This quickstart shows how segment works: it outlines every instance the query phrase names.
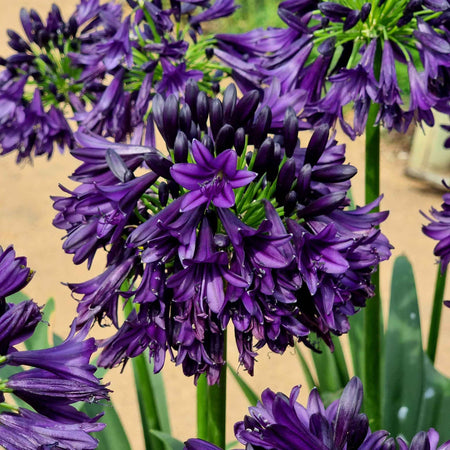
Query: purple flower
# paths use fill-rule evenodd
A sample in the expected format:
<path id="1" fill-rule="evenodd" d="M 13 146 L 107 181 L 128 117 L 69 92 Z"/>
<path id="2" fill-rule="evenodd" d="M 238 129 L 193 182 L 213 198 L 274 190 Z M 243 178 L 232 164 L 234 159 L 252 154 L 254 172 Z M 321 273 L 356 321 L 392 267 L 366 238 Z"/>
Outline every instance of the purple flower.
<path id="1" fill-rule="evenodd" d="M 442 273 L 444 274 L 450 262 L 450 192 L 444 194 L 443 197 L 442 210 L 436 210 L 435 208 L 431 208 L 430 212 L 431 218 L 423 213 L 424 217 L 430 221 L 429 225 L 425 225 L 421 228 L 424 234 L 433 239 L 439 241 L 434 249 L 434 253 L 440 260 Z M 449 189 L 445 183 L 443 184 Z"/>
<path id="2" fill-rule="evenodd" d="M 174 180 L 182 186 L 190 191 L 184 198 L 181 204 L 181 211 L 188 211 L 196 207 L 206 203 L 208 208 L 210 202 L 218 207 L 228 208 L 233 206 L 235 203 L 234 189 L 247 185 L 256 177 L 256 173 L 244 170 L 237 170 L 237 155 L 235 151 L 231 150 L 226 150 L 214 158 L 206 147 L 195 139 L 192 144 L 192 151 L 196 164 L 186 163 L 179 163 L 171 167 L 171 174 Z"/>
<path id="3" fill-rule="evenodd" d="M 9 246 L 4 252 L 1 246 L 0 249 L 0 302 L 4 302 L 4 298 L 20 290 L 31 280 L 33 273 L 30 269 L 26 267 L 27 261 L 25 257 L 16 257 L 15 252 L 12 246 Z"/>
<path id="4" fill-rule="evenodd" d="M 57 225 L 69 231 L 65 244 L 66 251 L 75 253 L 77 260 L 91 259 L 102 245 L 109 245 L 105 272 L 87 282 L 69 285 L 74 294 L 83 296 L 79 299 L 77 327 L 107 316 L 118 330 L 104 342 L 100 363 L 109 368 L 149 349 L 157 371 L 163 367 L 166 352 L 195 380 L 204 372 L 210 384 L 217 382 L 223 365 L 224 329 L 233 321 L 240 363 L 252 374 L 257 349 L 267 345 L 273 352 L 282 353 L 297 340 L 307 343 L 311 330 L 332 347 L 331 335 L 349 331 L 348 316 L 356 313 L 373 293 L 370 277 L 379 262 L 390 257 L 390 243 L 375 227 L 385 220 L 387 213 L 371 213 L 378 202 L 348 212 L 347 192 L 357 169 L 345 163 L 345 147 L 336 143 L 327 125 L 318 126 L 308 143 L 301 144 L 297 134 L 301 126 L 293 109 L 287 114 L 276 109 L 277 123 L 275 127 L 271 108 L 260 101 L 259 91 L 251 91 L 239 99 L 234 85 L 227 87 L 222 101 L 210 98 L 191 80 L 186 86 L 184 103 L 174 96 L 154 96 L 149 127 L 139 129 L 129 144 L 112 143 L 91 133 L 77 133 L 81 147 L 72 153 L 83 162 L 72 177 L 81 184 L 68 196 L 56 199 Z M 132 300 L 136 310 L 121 322 L 117 316 L 119 295 Z M 154 145 L 153 118 L 169 151 L 160 152 Z M 130 288 L 120 288 L 126 280 Z"/>
<path id="5" fill-rule="evenodd" d="M 429 432 L 422 431 L 418 433 L 413 437 L 409 446 L 401 437 L 397 438 L 397 442 L 400 450 L 418 450 L 426 448 L 432 450 L 448 450 L 450 447 L 450 440 L 444 443 L 438 447 L 439 437 L 439 433 L 435 429 L 431 428 L 427 431 Z"/>
<path id="6" fill-rule="evenodd" d="M 98 445 L 98 440 L 94 438 L 88 433 L 101 431 L 106 425 L 89 421 L 81 423 L 63 423 L 46 417 L 40 414 L 20 408 L 18 413 L 12 413 L 6 412 L 0 414 L 0 444 L 6 448 L 13 450 L 34 450 L 37 448 L 50 448 L 56 446 L 63 448 L 72 449 L 80 448 L 87 449 L 95 449 Z"/>

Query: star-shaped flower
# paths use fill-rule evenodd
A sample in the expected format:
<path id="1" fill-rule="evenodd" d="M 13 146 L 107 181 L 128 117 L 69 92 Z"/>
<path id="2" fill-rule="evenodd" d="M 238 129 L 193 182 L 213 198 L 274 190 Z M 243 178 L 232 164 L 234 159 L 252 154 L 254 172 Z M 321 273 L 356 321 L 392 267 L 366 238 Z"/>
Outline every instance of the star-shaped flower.
<path id="1" fill-rule="evenodd" d="M 192 153 L 196 163 L 178 163 L 171 167 L 170 171 L 171 175 L 175 181 L 185 188 L 191 190 L 184 197 L 181 204 L 181 211 L 187 211 L 206 203 L 208 207 L 211 202 L 217 207 L 226 208 L 232 207 L 235 203 L 235 197 L 233 189 L 247 185 L 256 177 L 257 173 L 246 170 L 237 170 L 237 154 L 233 149 L 225 150 L 215 158 L 204 145 L 195 139 L 192 144 Z"/>

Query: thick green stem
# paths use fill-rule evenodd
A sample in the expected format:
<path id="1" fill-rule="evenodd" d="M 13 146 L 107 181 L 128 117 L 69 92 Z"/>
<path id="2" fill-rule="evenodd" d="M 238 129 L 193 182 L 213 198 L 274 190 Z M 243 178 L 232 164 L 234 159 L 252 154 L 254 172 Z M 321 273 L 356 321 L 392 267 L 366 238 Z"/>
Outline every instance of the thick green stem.
<path id="1" fill-rule="evenodd" d="M 203 373 L 199 378 L 197 382 L 197 437 L 201 439 L 208 440 L 208 389 L 206 376 Z"/>
<path id="2" fill-rule="evenodd" d="M 447 271 L 441 273 L 442 265 L 440 264 L 438 268 L 433 304 L 432 314 L 429 332 L 428 339 L 427 353 L 431 361 L 434 363 L 436 355 L 437 344 L 439 333 L 440 322 L 442 309 L 446 278 Z"/>
<path id="3" fill-rule="evenodd" d="M 372 282 L 375 289 L 375 293 L 374 297 L 368 300 L 364 315 L 364 338 L 365 350 L 364 373 L 365 411 L 371 421 L 370 424 L 372 430 L 378 430 L 381 426 L 381 350 L 381 300 L 379 292 L 379 270 L 372 275 Z M 380 196 L 380 164 L 379 160 L 380 150 L 380 130 L 379 125 L 374 125 L 379 107 L 377 104 L 372 103 L 369 110 L 369 114 L 366 126 L 366 136 L 365 197 L 366 203 L 370 203 Z"/>
<path id="4" fill-rule="evenodd" d="M 216 445 L 222 449 L 225 449 L 226 443 L 226 439 L 225 435 L 226 427 L 226 379 L 227 373 L 226 366 L 225 363 L 221 370 L 219 383 L 215 385 L 207 386 L 208 394 L 208 441 Z M 224 359 L 226 362 L 226 333 L 225 331 Z"/>

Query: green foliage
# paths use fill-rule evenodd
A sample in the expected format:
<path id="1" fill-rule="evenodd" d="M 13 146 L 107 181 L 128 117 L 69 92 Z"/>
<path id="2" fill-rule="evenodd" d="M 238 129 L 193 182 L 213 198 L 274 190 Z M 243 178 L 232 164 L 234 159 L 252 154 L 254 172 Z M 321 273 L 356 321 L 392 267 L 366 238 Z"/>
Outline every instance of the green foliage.
<path id="1" fill-rule="evenodd" d="M 257 402 L 259 401 L 259 397 L 255 392 L 250 386 L 249 384 L 245 382 L 243 378 L 228 364 L 227 365 L 228 368 L 231 373 L 249 402 L 249 406 L 256 406 Z"/>

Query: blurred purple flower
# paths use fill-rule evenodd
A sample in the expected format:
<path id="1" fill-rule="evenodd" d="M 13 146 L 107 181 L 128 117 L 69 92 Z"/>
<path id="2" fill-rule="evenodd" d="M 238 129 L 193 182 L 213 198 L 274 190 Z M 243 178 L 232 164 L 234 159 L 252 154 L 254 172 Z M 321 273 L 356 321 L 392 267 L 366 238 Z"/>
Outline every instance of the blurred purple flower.
<path id="1" fill-rule="evenodd" d="M 439 241 L 434 250 L 434 254 L 438 257 L 441 264 L 441 270 L 444 274 L 450 262 L 450 192 L 443 194 L 442 210 L 438 210 L 432 207 L 430 211 L 431 218 L 423 213 L 421 214 L 431 222 L 427 225 L 425 225 L 421 228 L 424 234 L 433 239 Z M 443 184 L 449 189 L 450 189 L 445 183 Z"/>

